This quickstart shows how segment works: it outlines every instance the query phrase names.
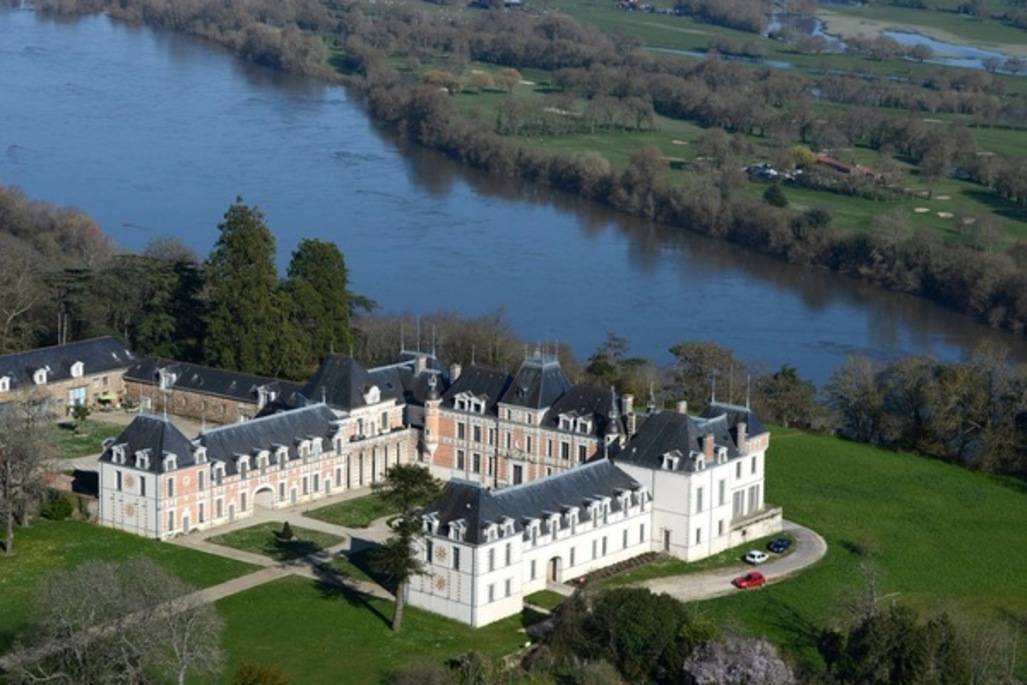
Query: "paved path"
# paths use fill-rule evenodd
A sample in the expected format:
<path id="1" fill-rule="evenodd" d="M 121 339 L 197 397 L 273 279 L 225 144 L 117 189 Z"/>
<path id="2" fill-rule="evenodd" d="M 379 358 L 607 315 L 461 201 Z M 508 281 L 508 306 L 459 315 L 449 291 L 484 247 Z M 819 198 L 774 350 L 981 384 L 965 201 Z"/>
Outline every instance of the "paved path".
<path id="1" fill-rule="evenodd" d="M 736 566 L 705 572 L 679 575 L 645 581 L 637 584 L 656 593 L 665 593 L 684 602 L 708 599 L 739 592 L 730 582 L 735 578 L 753 567 L 740 563 Z M 823 557 L 827 550 L 827 545 L 823 538 L 813 530 L 785 520 L 783 530 L 791 534 L 795 542 L 793 552 L 781 557 L 776 557 L 756 568 L 766 577 L 768 584 L 780 581 L 815 563 Z"/>

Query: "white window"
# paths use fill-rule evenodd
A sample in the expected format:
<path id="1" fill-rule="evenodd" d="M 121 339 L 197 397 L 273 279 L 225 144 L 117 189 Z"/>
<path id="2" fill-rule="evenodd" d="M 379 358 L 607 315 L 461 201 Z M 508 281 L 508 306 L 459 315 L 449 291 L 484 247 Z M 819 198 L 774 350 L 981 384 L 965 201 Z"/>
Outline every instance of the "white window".
<path id="1" fill-rule="evenodd" d="M 702 541 L 702 529 L 697 527 L 696 532 L 696 544 L 700 544 Z"/>
<path id="2" fill-rule="evenodd" d="M 505 582 L 505 595 L 506 597 L 510 597 L 512 592 L 511 593 L 512 587 L 511 589 L 512 582 L 511 584 L 511 579 L 506 579 Z"/>
<path id="3" fill-rule="evenodd" d="M 703 487 L 698 487 L 696 491 L 696 513 L 701 513 L 703 509 Z"/>
<path id="4" fill-rule="evenodd" d="M 536 560 L 532 559 L 530 563 L 530 579 L 535 580 L 537 575 L 536 568 Z"/>
<path id="5" fill-rule="evenodd" d="M 718 484 L 718 506 L 722 506 L 725 504 L 726 490 L 726 480 L 721 479 Z"/>
<path id="6" fill-rule="evenodd" d="M 488 552 L 488 567 L 489 571 L 493 571 L 495 568 L 495 550 L 491 548 Z"/>
<path id="7" fill-rule="evenodd" d="M 488 602 L 492 603 L 495 599 L 495 584 L 490 584 L 488 587 Z"/>
<path id="8" fill-rule="evenodd" d="M 174 487 L 174 478 L 169 478 L 167 481 L 167 497 L 173 497 L 175 488 Z"/>
<path id="9" fill-rule="evenodd" d="M 756 474 L 757 470 L 757 457 L 753 456 L 751 460 L 751 472 L 752 474 Z"/>
<path id="10" fill-rule="evenodd" d="M 41 385 L 46 384 L 48 372 L 45 368 L 43 369 L 37 369 L 34 373 L 33 380 L 36 385 Z"/>
<path id="11" fill-rule="evenodd" d="M 82 361 L 77 361 L 71 365 L 70 371 L 72 378 L 81 378 L 84 374 L 84 365 Z"/>
<path id="12" fill-rule="evenodd" d="M 0 392 L 8 392 L 10 389 L 10 377 L 6 376 L 2 376 L 0 379 Z"/>

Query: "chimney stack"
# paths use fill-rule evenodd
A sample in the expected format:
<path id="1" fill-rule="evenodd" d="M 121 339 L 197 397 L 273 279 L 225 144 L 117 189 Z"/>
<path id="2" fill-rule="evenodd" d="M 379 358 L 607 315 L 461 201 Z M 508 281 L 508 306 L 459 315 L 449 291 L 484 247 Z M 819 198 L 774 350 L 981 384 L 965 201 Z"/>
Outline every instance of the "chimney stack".
<path id="1" fill-rule="evenodd" d="M 688 404 L 686 400 L 681 400 L 676 403 L 676 412 L 683 415 L 687 415 L 688 411 Z"/>
<path id="2" fill-rule="evenodd" d="M 419 375 L 424 372 L 427 368 L 427 357 L 419 353 L 415 358 L 415 375 Z"/>
<path id="3" fill-rule="evenodd" d="M 621 413 L 625 420 L 627 433 L 628 437 L 633 436 L 637 429 L 637 422 L 634 410 L 634 398 L 632 394 L 625 394 L 621 395 L 622 409 Z"/>
<path id="4" fill-rule="evenodd" d="M 452 363 L 449 368 L 450 382 L 455 382 L 460 376 L 462 372 L 462 366 L 458 363 Z"/>
<path id="5" fill-rule="evenodd" d="M 703 453 L 708 460 L 712 460 L 714 456 L 714 450 L 715 446 L 713 433 L 707 433 L 703 439 Z"/>
<path id="6" fill-rule="evenodd" d="M 746 453 L 747 449 L 747 423 L 743 421 L 739 421 L 736 426 L 737 440 L 737 446 L 740 453 Z"/>

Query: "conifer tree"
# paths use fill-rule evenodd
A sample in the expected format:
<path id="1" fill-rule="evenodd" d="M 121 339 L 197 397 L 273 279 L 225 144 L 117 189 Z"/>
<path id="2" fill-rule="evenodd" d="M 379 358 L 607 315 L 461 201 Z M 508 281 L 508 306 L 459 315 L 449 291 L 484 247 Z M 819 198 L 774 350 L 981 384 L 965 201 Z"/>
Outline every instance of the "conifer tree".
<path id="1" fill-rule="evenodd" d="M 220 236 L 205 265 L 205 274 L 210 296 L 207 333 L 204 354 L 206 363 L 219 367 L 273 376 L 278 370 L 276 342 L 286 332 L 282 330 L 284 318 L 277 292 L 278 280 L 275 264 L 275 240 L 259 209 L 247 205 L 238 197 L 227 211 L 219 226 Z"/>
<path id="2" fill-rule="evenodd" d="M 304 360 L 308 366 L 315 366 L 327 355 L 333 352 L 348 352 L 351 345 L 350 314 L 350 297 L 348 291 L 348 274 L 343 254 L 334 243 L 313 239 L 303 239 L 293 253 L 288 269 L 288 277 L 284 285 L 290 308 L 290 317 L 297 334 L 306 341 L 308 358 Z"/>

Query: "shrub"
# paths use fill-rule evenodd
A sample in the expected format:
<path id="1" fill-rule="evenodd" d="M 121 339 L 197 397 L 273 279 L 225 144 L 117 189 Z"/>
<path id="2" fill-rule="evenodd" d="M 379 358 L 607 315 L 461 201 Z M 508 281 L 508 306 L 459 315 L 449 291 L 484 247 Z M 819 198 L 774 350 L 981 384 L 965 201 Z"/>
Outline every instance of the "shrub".
<path id="1" fill-rule="evenodd" d="M 295 535 L 288 521 L 285 521 L 281 530 L 278 535 L 279 539 L 286 541 L 294 540 Z"/>
<path id="2" fill-rule="evenodd" d="M 389 685 L 454 685 L 458 682 L 456 676 L 444 666 L 433 661 L 425 659 L 419 659 L 406 664 L 398 668 L 391 673 L 387 681 Z"/>
<path id="3" fill-rule="evenodd" d="M 788 200 L 778 184 L 773 184 L 767 188 L 763 194 L 763 199 L 772 206 L 784 208 L 788 206 Z"/>
<path id="4" fill-rule="evenodd" d="M 231 681 L 232 685 L 289 685 L 289 680 L 280 666 L 273 664 L 252 664 L 244 663 L 237 670 Z"/>
<path id="5" fill-rule="evenodd" d="M 59 521 L 67 519 L 73 512 L 73 506 L 69 499 L 62 493 L 55 490 L 51 490 L 48 495 L 46 501 L 40 511 L 40 515 L 50 520 Z"/>

